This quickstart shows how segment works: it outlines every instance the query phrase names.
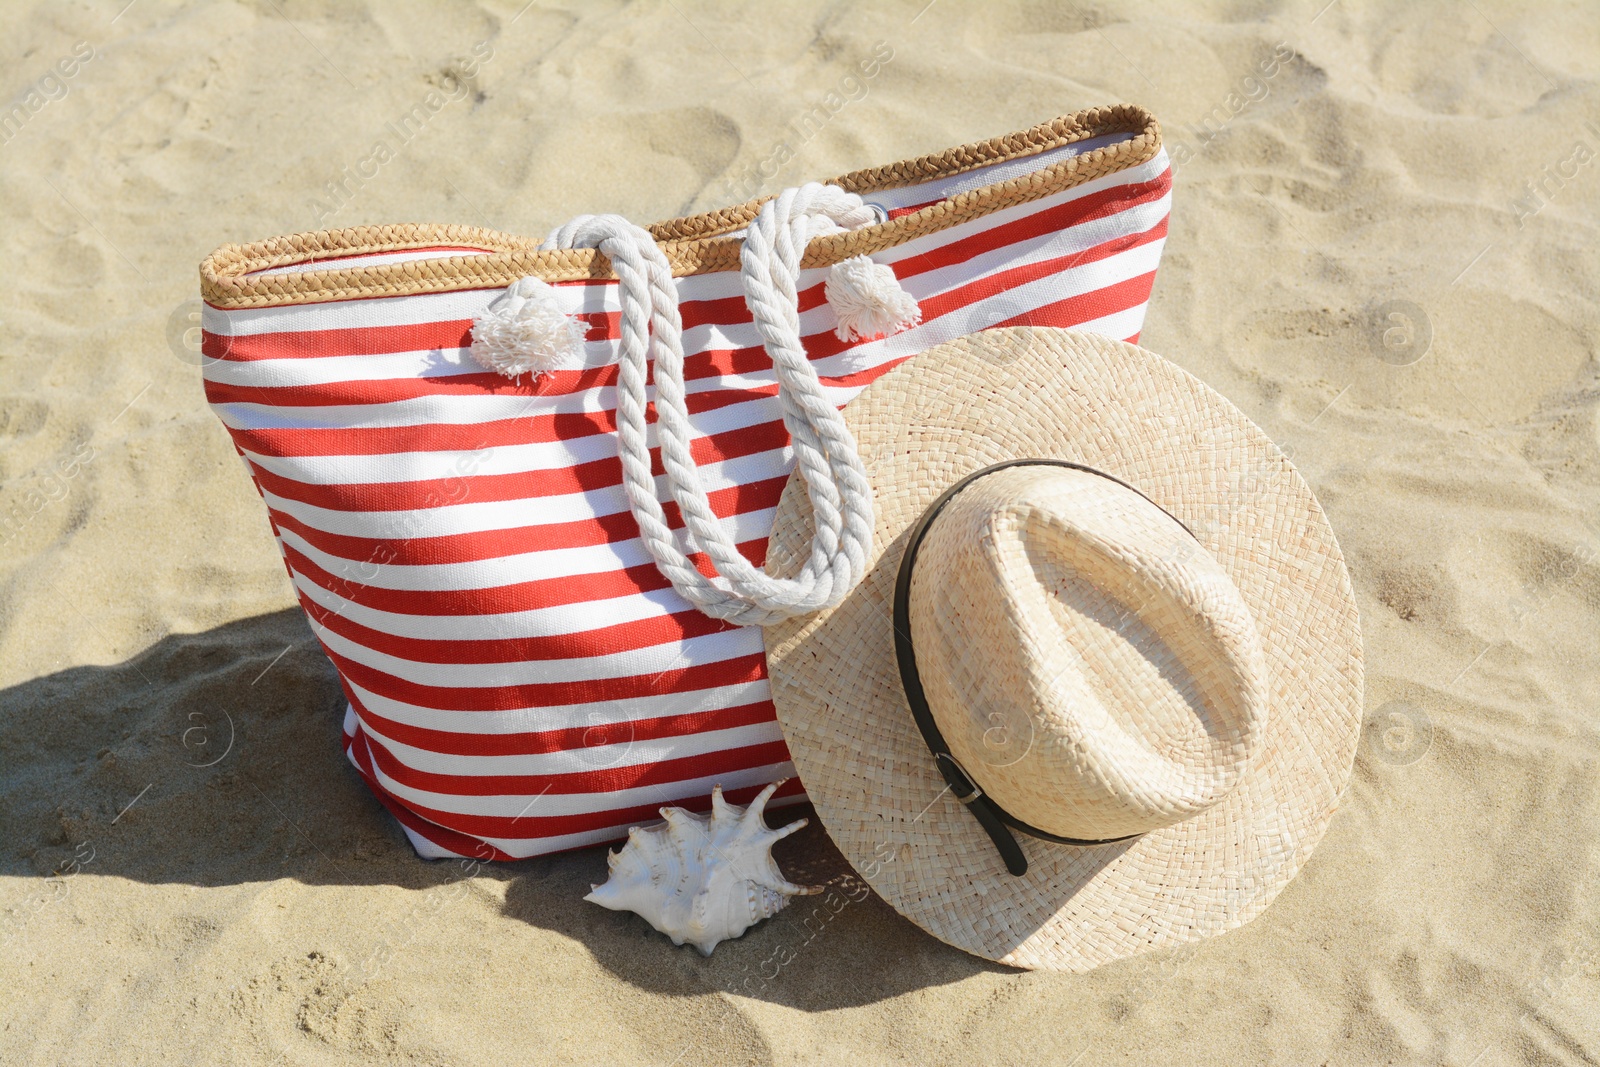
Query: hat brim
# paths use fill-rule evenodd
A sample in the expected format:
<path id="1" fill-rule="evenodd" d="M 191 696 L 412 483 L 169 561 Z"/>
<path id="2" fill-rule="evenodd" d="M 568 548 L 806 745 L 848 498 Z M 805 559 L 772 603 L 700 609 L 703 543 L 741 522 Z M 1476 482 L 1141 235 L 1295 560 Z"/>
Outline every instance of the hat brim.
<path id="1" fill-rule="evenodd" d="M 893 907 L 934 936 L 969 953 L 1022 968 L 1085 971 L 1112 960 L 1230 930 L 1257 916 L 1298 871 L 1326 829 L 1351 772 L 1362 714 L 1362 647 L 1355 601 L 1340 549 L 1310 488 L 1265 433 L 1222 396 L 1172 363 L 1132 344 L 1065 330 L 1020 327 L 985 331 L 927 350 L 869 385 L 843 409 L 874 486 L 876 527 L 870 573 L 839 607 L 767 628 L 765 635 L 773 700 L 794 764 L 829 835 L 865 880 Z M 1128 841 L 1087 847 L 1053 844 L 1017 833 L 1030 869 L 1012 877 L 977 821 L 947 789 L 905 704 L 891 639 L 891 596 L 907 530 L 944 489 L 968 473 L 1001 461 L 1026 457 L 1062 459 L 1100 469 L 1134 486 L 1183 522 L 1228 572 L 1253 614 L 1264 649 L 1271 699 L 1265 742 L 1235 791 L 1199 816 Z M 803 483 L 794 476 L 780 502 L 767 554 L 770 574 L 797 573 L 808 547 L 813 523 Z"/>

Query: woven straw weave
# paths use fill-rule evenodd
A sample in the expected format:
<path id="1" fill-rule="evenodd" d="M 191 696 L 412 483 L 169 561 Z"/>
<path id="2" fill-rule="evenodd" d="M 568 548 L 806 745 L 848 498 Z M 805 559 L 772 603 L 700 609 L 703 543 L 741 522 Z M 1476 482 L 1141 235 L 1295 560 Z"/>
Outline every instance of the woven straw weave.
<path id="1" fill-rule="evenodd" d="M 217 308 L 230 309 L 500 287 L 530 275 L 552 282 L 614 278 L 607 257 L 593 249 L 538 251 L 539 241 L 487 229 L 457 225 L 411 224 L 359 227 L 286 236 L 244 245 L 224 245 L 201 263 L 201 297 Z M 1024 176 L 962 193 L 891 221 L 811 241 L 801 266 L 822 267 L 853 256 L 874 253 L 1010 206 L 1035 200 L 1152 159 L 1162 146 L 1159 126 L 1147 110 L 1131 105 L 1116 105 L 1084 111 L 1011 134 L 911 160 L 846 174 L 829 181 L 857 194 L 890 189 L 1035 154 L 1094 137 L 1125 132 L 1131 139 L 1098 148 Z M 648 228 L 661 243 L 676 276 L 739 269 L 740 240 L 727 234 L 748 224 L 765 201 L 763 197 L 738 206 L 658 223 Z M 478 247 L 493 253 L 262 276 L 256 272 L 326 258 L 394 252 L 443 245 Z"/>
<path id="2" fill-rule="evenodd" d="M 1103 840 L 1143 832 L 1190 818 L 1227 794 L 1259 746 L 1266 712 L 1264 667 L 1251 615 L 1225 572 L 1183 527 L 1138 493 L 1096 474 L 1056 466 L 1013 467 L 980 478 L 956 496 L 934 522 L 916 560 L 909 617 L 926 698 L 952 753 L 1003 810 L 1048 833 L 1081 840 Z"/>
<path id="3" fill-rule="evenodd" d="M 1013 328 L 985 331 L 936 347 L 873 383 L 845 408 L 877 492 L 876 565 L 843 606 L 766 630 L 773 699 L 796 767 L 834 841 L 877 892 L 913 922 L 955 947 L 1019 967 L 1079 971 L 1157 947 L 1171 946 L 1238 927 L 1260 913 L 1294 876 L 1326 829 L 1353 766 L 1362 706 L 1362 651 L 1355 602 L 1338 544 L 1308 486 L 1262 431 L 1217 393 L 1172 364 L 1131 344 L 1062 330 Z M 1088 847 L 1060 845 L 1018 834 L 1030 870 L 1013 878 L 977 822 L 947 790 L 904 703 L 891 636 L 891 595 L 907 529 L 947 486 L 983 466 L 1023 457 L 1062 459 L 1096 468 L 1132 485 L 1190 529 L 1235 586 L 1259 634 L 1266 691 L 1265 727 L 1249 766 L 1220 803 L 1126 842 Z M 805 495 L 791 479 L 776 518 L 767 560 L 773 574 L 797 569 L 810 525 Z"/>

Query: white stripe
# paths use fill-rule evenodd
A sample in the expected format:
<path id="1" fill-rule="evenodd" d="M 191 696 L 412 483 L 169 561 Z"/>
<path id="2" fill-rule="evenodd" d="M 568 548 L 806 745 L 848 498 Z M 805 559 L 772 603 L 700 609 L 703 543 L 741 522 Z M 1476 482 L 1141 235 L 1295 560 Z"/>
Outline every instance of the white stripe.
<path id="1" fill-rule="evenodd" d="M 566 635 L 651 619 L 661 619 L 688 609 L 686 602 L 670 588 L 616 597 L 500 614 L 455 615 L 397 614 L 366 607 L 322 588 L 300 573 L 293 573 L 294 586 L 309 599 L 334 614 L 366 628 L 396 637 L 430 640 L 485 641 Z"/>
<path id="2" fill-rule="evenodd" d="M 263 388 L 299 387 L 350 381 L 373 381 L 453 376 L 485 373 L 485 368 L 471 358 L 469 348 L 451 347 L 390 353 L 243 360 L 213 359 L 205 361 L 204 376 L 208 382 Z"/>
<path id="3" fill-rule="evenodd" d="M 594 727 L 613 727 L 630 722 L 723 710 L 766 701 L 770 696 L 769 684 L 765 678 L 754 681 L 672 693 L 662 693 L 604 702 L 513 709 L 502 711 L 458 711 L 419 707 L 367 690 L 352 682 L 347 683 L 361 704 L 376 715 L 416 728 L 446 731 L 469 736 L 526 733 Z"/>
<path id="4" fill-rule="evenodd" d="M 879 366 L 894 359 L 914 356 L 934 346 L 992 326 L 1064 299 L 1082 297 L 1155 270 L 1164 242 L 1157 241 L 1130 248 L 1099 261 L 1061 271 L 1018 286 L 933 319 L 906 331 L 856 346 L 849 351 L 867 366 Z M 1087 329 L 1087 323 L 1076 328 Z"/>
<path id="5" fill-rule="evenodd" d="M 595 433 L 566 440 L 490 446 L 474 451 L 400 452 L 376 455 L 345 455 L 278 457 L 246 451 L 250 459 L 271 472 L 310 485 L 342 485 L 432 480 L 556 469 L 617 456 L 615 436 L 610 433 Z M 694 425 L 702 436 L 722 434 L 776 421 L 781 410 L 775 398 L 762 396 L 740 403 L 727 405 L 693 416 Z M 984 327 L 972 325 L 974 316 L 991 324 L 1031 309 L 1006 305 L 997 316 L 992 302 L 1011 305 L 1012 298 L 1005 294 L 951 314 L 960 317 L 954 324 L 929 323 L 913 336 L 913 352 L 923 349 L 930 331 L 950 332 L 951 325 L 965 333 Z M 1118 274 L 1133 277 L 1155 269 L 1164 242 L 1158 241 L 1109 258 L 1120 259 Z M 1138 324 L 1121 333 L 1102 327 L 1095 331 L 1122 338 L 1138 332 Z M 771 370 L 742 379 L 765 384 L 772 382 Z M 854 350 L 818 363 L 827 363 L 848 355 L 853 363 L 861 361 Z M 648 432 L 651 443 L 655 440 L 653 425 Z M 888 346 L 876 341 L 880 353 Z M 614 389 L 602 390 L 614 398 Z"/>
<path id="6" fill-rule="evenodd" d="M 630 509 L 623 488 L 619 485 L 587 491 L 525 499 L 473 502 L 390 511 L 352 511 L 330 509 L 281 497 L 264 488 L 262 494 L 268 506 L 323 532 L 378 539 L 438 537 L 586 521 L 626 513 Z M 792 462 L 792 451 L 787 447 L 697 466 L 703 484 L 709 493 L 788 475 Z M 664 474 L 656 479 L 658 497 L 663 496 Z"/>
<path id="7" fill-rule="evenodd" d="M 268 504 L 324 532 L 382 540 L 480 533 L 565 521 L 583 521 L 628 510 L 620 486 L 549 497 L 387 512 L 335 512 L 261 491 Z M 397 565 L 371 559 L 353 560 L 323 552 L 292 531 L 283 530 L 284 537 L 321 567 L 349 582 L 389 589 L 447 589 L 484 588 L 546 578 L 604 573 L 646 563 L 649 558 L 634 538 L 603 545 L 541 550 L 470 563 L 430 565 Z M 792 469 L 792 452 L 786 448 L 701 466 L 709 489 L 788 475 Z M 1079 329 L 1121 340 L 1136 335 L 1143 321 L 1144 304 L 1083 324 Z M 726 517 L 723 522 L 740 542 L 770 535 L 771 508 Z M 426 573 L 436 567 L 448 569 L 437 575 Z M 478 580 L 466 585 L 468 573 Z M 560 507 L 546 507 L 551 502 L 562 502 Z M 1007 317 L 1020 312 L 1010 308 Z"/>
<path id="8" fill-rule="evenodd" d="M 647 766 L 672 760 L 709 754 L 783 740 L 777 721 L 773 720 L 736 727 L 661 738 L 630 740 L 546 753 L 497 756 L 489 755 L 460 755 L 432 752 L 389 739 L 367 723 L 362 723 L 362 730 L 381 744 L 399 763 L 421 772 L 470 777 L 497 775 L 564 775 L 592 773 L 619 768 Z"/>
<path id="9" fill-rule="evenodd" d="M 601 390 L 596 389 L 553 396 L 520 396 L 506 395 L 475 397 L 482 410 L 470 411 L 453 402 L 467 397 L 433 396 L 364 405 L 336 405 L 294 408 L 245 401 L 210 405 L 229 427 L 244 430 L 303 427 L 343 429 L 360 428 L 385 428 L 436 423 L 463 424 L 524 418 L 537 412 L 539 416 L 604 412 L 597 395 Z M 409 418 L 384 419 L 384 412 L 405 413 Z"/>
<path id="10" fill-rule="evenodd" d="M 479 316 L 505 289 L 502 285 L 481 289 L 274 307 L 221 310 L 208 304 L 202 308 L 202 326 L 205 331 L 220 336 L 245 336 L 265 333 L 315 331 L 429 324 L 438 322 L 470 320 Z M 572 288 L 602 288 L 585 286 Z"/>
<path id="11" fill-rule="evenodd" d="M 209 381 L 255 387 L 295 387 L 339 382 L 438 377 L 485 372 L 464 347 L 387 354 L 319 356 L 232 361 L 224 359 L 207 361 L 204 374 Z M 1002 246 L 954 264 L 901 280 L 905 288 L 919 301 L 977 284 L 991 275 L 1090 250 L 1106 242 L 1108 226 L 1116 233 L 1143 232 L 1158 224 L 1170 211 L 1170 195 L 1134 206 L 1106 219 L 1099 219 Z M 683 331 L 684 352 L 691 356 L 713 350 L 759 348 L 763 342 L 753 321 L 735 323 L 703 324 Z M 802 336 L 829 333 L 837 323 L 833 309 L 825 303 L 800 314 Z M 616 363 L 617 341 L 597 341 L 587 345 L 586 366 L 595 367 Z M 816 363 L 820 374 L 838 373 L 823 360 Z M 820 281 L 824 275 L 821 269 L 805 272 Z"/>
<path id="12" fill-rule="evenodd" d="M 498 559 L 456 564 L 424 565 L 400 565 L 344 557 L 324 552 L 291 530 L 283 530 L 282 535 L 320 567 L 353 585 L 390 589 L 443 590 L 488 588 L 551 577 L 592 575 L 621 570 L 649 562 L 649 557 L 633 538 L 603 546 L 537 550 L 524 554 L 509 554 Z M 1080 325 L 1075 332 L 1093 333 L 1119 340 L 1131 339 L 1141 330 L 1147 305 L 1141 304 Z M 729 517 L 740 541 L 767 536 L 771 529 L 752 519 L 772 515 L 772 509 L 760 509 Z M 292 479 L 299 473 L 280 458 L 251 456 L 254 460 Z M 518 560 L 529 564 L 489 576 L 483 568 Z M 792 473 L 792 454 L 785 448 L 781 474 Z M 524 504 L 536 508 L 544 498 L 529 498 Z M 401 524 L 409 530 L 415 520 L 404 518 Z M 472 455 L 468 453 L 411 454 L 410 455 Z M 540 560 L 548 561 L 548 568 L 533 565 Z M 379 580 L 379 572 L 389 572 L 388 580 Z M 481 580 L 468 582 L 468 572 Z M 584 499 L 592 499 L 593 491 L 585 491 Z M 407 517 L 414 512 L 387 513 Z M 351 479 L 353 485 L 367 479 Z M 327 484 L 301 478 L 312 484 Z"/>
<path id="13" fill-rule="evenodd" d="M 451 688 L 485 688 L 598 681 L 649 676 L 763 653 L 762 633 L 759 627 L 744 627 L 686 639 L 674 639 L 655 645 L 600 655 L 520 662 L 443 664 L 416 662 L 385 654 L 343 637 L 308 617 L 312 629 L 331 651 L 349 660 L 414 684 Z"/>
<path id="14" fill-rule="evenodd" d="M 532 545 L 527 552 L 457 563 L 406 565 L 388 562 L 380 552 L 367 559 L 351 560 L 321 551 L 292 530 L 280 529 L 280 538 L 342 581 L 395 590 L 456 590 L 491 588 L 556 577 L 577 580 L 589 575 L 605 574 L 652 562 L 637 536 L 606 544 L 544 550 Z M 722 522 L 737 543 L 769 535 L 776 508 L 744 512 Z"/>
<path id="15" fill-rule="evenodd" d="M 609 413 L 614 410 L 615 386 L 605 386 L 557 396 L 481 394 L 425 394 L 414 398 L 345 405 L 282 405 L 249 401 L 212 403 L 212 410 L 230 427 L 246 431 L 266 429 L 385 429 L 438 424 L 468 425 L 528 418 L 546 419 L 557 414 Z M 743 392 L 770 382 L 772 373 L 769 369 L 747 375 L 730 375 L 689 383 L 687 394 Z"/>
<path id="16" fill-rule="evenodd" d="M 486 560 L 434 565 L 400 565 L 372 559 L 350 559 L 322 551 L 291 530 L 281 530 L 282 537 L 321 568 L 349 583 L 385 589 L 450 590 L 494 587 L 563 576 L 574 577 L 612 572 L 650 562 L 637 538 L 600 545 L 558 549 L 533 550 Z M 1078 329 L 1122 340 L 1134 336 L 1141 329 L 1146 305 L 1142 304 L 1083 324 Z M 769 536 L 774 509 L 760 509 L 724 519 L 724 524 L 739 542 Z M 401 517 L 399 524 L 409 530 L 417 520 Z M 394 512 L 395 516 L 412 516 L 415 512 Z M 788 473 L 790 460 L 785 460 L 784 473 Z"/>
<path id="17" fill-rule="evenodd" d="M 955 226 L 918 237 L 873 255 L 874 260 L 890 264 L 920 256 L 949 244 L 977 236 L 994 229 L 1115 188 L 1155 181 L 1169 168 L 1163 151 L 1151 160 L 1134 168 L 1098 178 L 1040 200 L 1015 205 L 982 215 Z M 1131 229 L 1117 228 L 1118 236 L 1130 234 Z M 1124 212 L 1117 212 L 1107 218 L 1118 218 Z"/>
<path id="18" fill-rule="evenodd" d="M 469 858 L 434 843 L 404 823 L 399 823 L 401 828 L 420 858 L 428 860 L 443 859 L 465 859 Z M 349 761 L 359 767 L 352 753 Z M 482 860 L 488 857 L 481 855 L 475 858 Z M 517 855 L 518 860 L 527 857 Z"/>
<path id="19" fill-rule="evenodd" d="M 1126 341 L 1138 334 L 1142 328 L 1147 305 L 1142 304 L 1126 310 L 1094 321 L 1077 328 L 1075 332 L 1095 333 L 1120 341 Z"/>
<path id="20" fill-rule="evenodd" d="M 783 762 L 658 785 L 650 785 L 605 792 L 569 794 L 465 796 L 430 792 L 401 784 L 384 773 L 374 760 L 372 771 L 386 791 L 419 806 L 454 814 L 512 818 L 532 818 L 591 814 L 638 806 L 664 805 L 709 793 L 716 785 L 728 790 L 761 785 L 793 774 L 792 763 Z"/>
<path id="21" fill-rule="evenodd" d="M 373 455 L 344 455 L 275 457 L 244 450 L 246 455 L 265 469 L 307 484 L 368 484 L 469 477 L 473 475 L 499 475 L 568 468 L 578 464 L 618 457 L 616 435 L 608 431 L 562 440 L 490 445 L 474 450 L 446 450 L 427 452 L 397 452 Z M 693 422 L 701 436 L 720 435 L 776 422 L 780 411 L 775 398 L 759 396 L 694 415 Z M 654 423 L 647 430 L 647 441 L 656 443 Z"/>
<path id="22" fill-rule="evenodd" d="M 552 397 L 481 395 L 428 396 L 368 405 L 345 405 L 318 407 L 283 407 L 246 402 L 215 404 L 212 409 L 231 427 L 245 430 L 271 428 L 393 428 L 406 425 L 446 424 L 463 425 L 535 415 L 542 418 L 557 413 L 611 411 L 615 402 L 615 387 L 606 387 Z M 1054 273 L 929 320 L 911 330 L 855 346 L 818 363 L 819 373 L 829 377 L 842 377 L 878 365 L 895 356 L 915 354 L 939 343 L 1062 299 L 1084 296 L 1154 270 L 1165 242 L 1155 240 L 1104 258 Z M 758 374 L 705 379 L 690 384 L 689 393 L 730 389 L 772 379 L 770 369 Z M 842 407 L 860 388 L 856 387 L 831 387 L 830 393 Z M 775 398 L 763 397 L 754 402 L 777 403 Z"/>
<path id="23" fill-rule="evenodd" d="M 614 740 L 617 728 L 638 720 L 736 707 L 770 699 L 766 679 L 679 693 L 649 693 L 651 675 L 762 654 L 762 634 L 750 628 L 593 656 L 578 655 L 587 641 L 574 636 L 568 658 L 497 664 L 419 663 L 381 652 L 311 624 L 332 653 L 401 680 L 462 691 L 634 677 L 644 694 L 623 700 L 492 711 L 454 711 L 416 706 L 351 685 L 352 696 L 385 720 L 465 737 L 607 726 L 599 744 L 517 756 L 451 755 L 397 742 L 346 715 L 345 733 L 357 744 L 381 745 L 407 768 L 462 779 L 439 793 L 400 785 L 374 766 L 379 783 L 403 803 L 463 815 L 538 818 L 660 806 L 724 788 L 763 785 L 793 769 L 786 762 L 660 786 L 585 793 L 475 797 L 450 793 L 483 775 L 585 774 L 613 767 L 648 769 L 659 762 L 777 741 L 782 735 L 774 721 L 649 741 Z M 617 455 L 613 434 L 597 432 L 568 440 L 375 456 L 247 456 L 261 468 L 302 484 L 337 486 L 435 480 L 461 487 L 463 498 L 434 508 L 361 513 L 303 505 L 267 494 L 268 504 L 316 529 L 378 540 L 486 532 L 621 514 L 627 507 L 619 487 L 504 502 L 472 499 L 475 478 L 552 471 Z M 688 606 L 669 590 L 488 614 L 429 616 L 364 607 L 346 599 L 352 585 L 399 590 L 481 589 L 536 580 L 573 581 L 649 562 L 637 538 L 574 549 L 542 549 L 468 563 L 405 566 L 343 559 L 281 529 L 278 538 L 336 576 L 325 589 L 298 572 L 291 577 L 301 597 L 378 634 L 410 639 L 478 641 L 573 634 L 665 616 Z M 599 387 L 561 396 L 448 395 L 333 407 L 235 403 L 215 406 L 233 428 L 390 429 L 434 423 L 457 425 L 574 413 L 610 416 L 617 391 Z M 837 381 L 1002 321 L 1021 320 L 1047 304 L 1089 294 L 1155 270 L 1164 242 L 1154 241 L 981 299 L 897 336 L 859 345 L 816 363 L 819 373 Z M 290 330 L 331 330 L 470 321 L 503 291 L 494 289 L 203 314 L 209 332 L 238 336 Z M 248 388 L 321 388 L 340 383 L 408 382 L 478 372 L 465 348 L 449 347 L 424 352 L 211 362 L 211 383 Z M 1159 225 L 1171 206 L 1166 197 L 996 248 L 903 281 L 921 302 L 992 281 L 997 274 L 1075 255 Z M 897 264 L 1102 191 L 1158 178 L 1168 166 L 1164 152 L 1144 165 L 910 241 L 873 257 Z M 905 206 L 1036 170 L 1091 147 L 1083 143 L 879 196 L 883 206 Z M 701 472 L 710 489 L 785 476 L 793 460 L 785 448 L 706 465 Z M 782 410 L 775 397 L 756 397 L 693 417 L 697 434 L 723 434 L 774 423 Z M 488 839 L 506 854 L 524 856 L 617 839 L 621 826 L 573 834 Z M 746 321 L 695 326 L 684 340 L 689 352 L 758 347 L 754 326 Z M 737 271 L 678 279 L 683 302 L 741 296 Z M 568 313 L 617 310 L 616 285 L 558 286 Z M 1145 317 L 1143 304 L 1078 326 L 1119 338 L 1136 336 Z M 691 392 L 731 392 L 772 386 L 771 370 L 690 382 Z M 768 535 L 774 511 L 763 509 L 723 521 L 738 541 Z M 834 324 L 825 304 L 803 315 L 803 330 L 818 335 Z M 586 363 L 597 367 L 615 360 L 615 341 L 587 345 Z M 844 405 L 861 387 L 834 385 L 828 399 Z M 424 855 L 455 854 L 406 831 Z M 363 258 L 368 262 L 438 256 L 404 252 Z M 281 274 L 353 263 L 295 265 Z M 800 280 L 809 288 L 825 277 L 815 269 Z M 537 529 L 518 542 L 537 546 Z"/>

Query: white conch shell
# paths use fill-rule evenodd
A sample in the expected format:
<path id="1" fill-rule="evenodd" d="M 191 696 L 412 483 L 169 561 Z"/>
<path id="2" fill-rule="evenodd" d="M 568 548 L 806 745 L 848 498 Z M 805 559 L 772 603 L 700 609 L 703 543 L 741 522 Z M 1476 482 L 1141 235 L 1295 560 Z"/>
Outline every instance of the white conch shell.
<path id="1" fill-rule="evenodd" d="M 711 815 L 698 815 L 677 807 L 660 808 L 664 823 L 631 829 L 625 846 L 608 856 L 609 878 L 583 898 L 610 909 L 634 911 L 678 945 L 693 944 L 707 957 L 722 940 L 734 938 L 787 905 L 790 896 L 819 894 L 823 887 L 800 887 L 784 879 L 771 855 L 773 844 L 808 825 L 804 818 L 772 831 L 763 820 L 764 807 L 782 781 L 767 786 L 745 809 L 724 800 L 719 786 L 713 790 Z"/>

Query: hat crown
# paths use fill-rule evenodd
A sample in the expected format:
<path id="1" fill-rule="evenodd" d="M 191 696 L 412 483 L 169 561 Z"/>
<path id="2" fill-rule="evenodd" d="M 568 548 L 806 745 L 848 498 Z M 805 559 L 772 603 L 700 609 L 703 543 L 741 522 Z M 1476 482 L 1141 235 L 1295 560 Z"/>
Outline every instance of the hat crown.
<path id="1" fill-rule="evenodd" d="M 983 476 L 957 494 L 933 522 L 919 550 L 911 585 L 910 625 L 928 705 L 955 758 L 994 802 L 1025 823 L 1059 836 L 1095 841 L 1145 832 L 1189 818 L 1221 800 L 1236 784 L 1261 743 L 1267 711 L 1264 661 L 1252 615 L 1228 574 L 1179 522 L 1136 491 L 1102 474 L 1053 465 L 1014 467 Z"/>

